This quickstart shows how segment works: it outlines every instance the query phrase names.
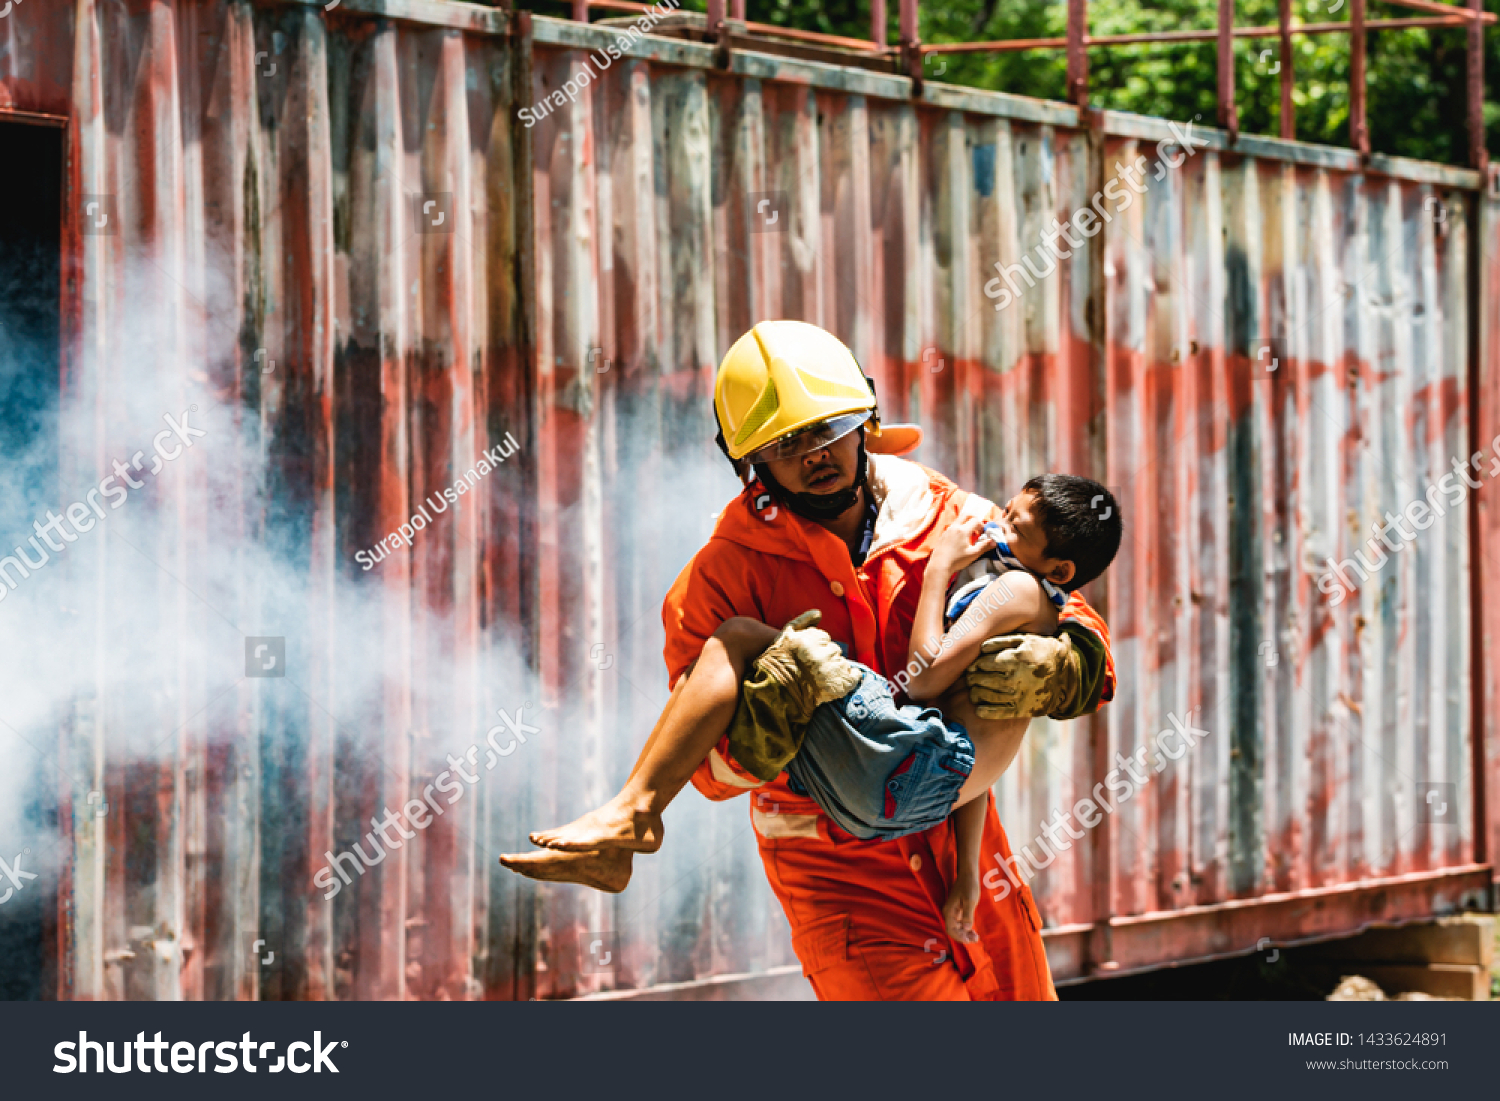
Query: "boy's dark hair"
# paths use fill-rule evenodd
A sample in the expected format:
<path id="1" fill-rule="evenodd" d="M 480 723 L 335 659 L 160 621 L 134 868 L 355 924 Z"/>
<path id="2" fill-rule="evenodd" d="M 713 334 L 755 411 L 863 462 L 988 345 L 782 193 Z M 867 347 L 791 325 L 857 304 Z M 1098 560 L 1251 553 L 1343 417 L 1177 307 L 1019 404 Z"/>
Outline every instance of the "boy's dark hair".
<path id="1" fill-rule="evenodd" d="M 1119 504 L 1107 488 L 1090 479 L 1071 475 L 1048 473 L 1029 479 L 1022 488 L 1038 498 L 1037 518 L 1048 535 L 1047 557 L 1073 561 L 1075 573 L 1071 581 L 1059 588 L 1072 592 L 1101 575 L 1116 555 L 1122 538 L 1123 526 Z"/>

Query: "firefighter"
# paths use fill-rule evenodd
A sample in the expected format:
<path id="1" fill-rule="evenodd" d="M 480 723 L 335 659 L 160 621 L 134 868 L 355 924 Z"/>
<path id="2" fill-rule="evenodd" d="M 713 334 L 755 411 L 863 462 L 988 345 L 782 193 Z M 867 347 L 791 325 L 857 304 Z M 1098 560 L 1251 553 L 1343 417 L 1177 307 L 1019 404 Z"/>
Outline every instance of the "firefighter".
<path id="1" fill-rule="evenodd" d="M 937 537 L 956 520 L 999 513 L 990 501 L 959 489 L 941 475 L 900 457 L 920 444 L 919 427 L 882 424 L 873 387 L 846 346 L 817 326 L 793 321 L 760 322 L 731 348 L 719 368 L 714 392 L 720 444 L 746 488 L 722 513 L 712 537 L 680 574 L 664 601 L 665 660 L 676 687 L 720 625 L 736 615 L 782 625 L 810 608 L 821 612 L 821 627 L 856 659 L 892 679 L 906 666 L 910 631 L 927 558 Z M 838 828 L 810 798 L 792 792 L 785 774 L 763 782 L 735 758 L 726 735 L 692 776 L 693 785 L 711 800 L 750 794 L 750 814 L 767 876 L 790 922 L 794 950 L 819 999 L 979 1000 L 1055 998 L 1034 901 L 1024 883 L 1011 886 L 998 866 L 1012 854 L 989 795 L 982 853 L 987 885 L 975 918 L 978 944 L 950 942 L 941 913 L 957 860 L 951 822 L 890 842 L 861 842 Z M 1033 715 L 1069 718 L 1092 711 L 1114 693 L 1106 625 L 1075 592 L 1061 614 L 1059 637 L 1015 636 L 989 641 L 968 674 L 971 697 L 985 718 L 1012 720 L 1017 741 Z M 629 879 L 631 852 L 541 852 L 502 861 L 523 874 L 620 890 Z"/>

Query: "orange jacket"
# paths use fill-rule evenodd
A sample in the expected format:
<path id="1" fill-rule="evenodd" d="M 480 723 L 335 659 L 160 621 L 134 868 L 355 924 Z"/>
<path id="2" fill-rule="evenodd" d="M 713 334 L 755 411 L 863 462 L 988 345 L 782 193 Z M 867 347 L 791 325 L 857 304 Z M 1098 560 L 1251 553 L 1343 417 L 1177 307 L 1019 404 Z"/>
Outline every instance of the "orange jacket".
<path id="1" fill-rule="evenodd" d="M 810 799 L 792 794 L 783 777 L 765 785 L 739 768 L 728 753 L 726 737 L 694 774 L 693 783 L 708 799 L 723 800 L 755 789 L 750 812 L 766 871 L 791 925 L 794 949 L 820 998 L 947 999 L 1055 999 L 1031 892 L 1023 886 L 998 902 L 986 890 L 975 918 L 980 944 L 954 946 L 946 936 L 940 912 L 955 874 L 956 852 L 950 823 L 891 842 L 860 842 L 835 826 Z M 821 628 L 850 648 L 851 656 L 887 676 L 904 667 L 923 572 L 935 538 L 957 518 L 995 509 L 992 503 L 960 490 L 941 475 L 904 459 L 871 455 L 870 480 L 881 509 L 870 554 L 857 569 L 841 539 L 771 503 L 754 482 L 722 513 L 712 537 L 679 576 L 664 601 L 665 659 L 674 685 L 721 622 L 735 615 L 751 616 L 778 627 L 810 607 L 822 610 Z M 983 868 L 1012 854 L 991 800 L 984 835 Z M 1109 646 L 1103 620 L 1075 593 L 1062 614 L 1086 623 Z M 1115 675 L 1109 656 L 1105 699 L 1111 697 Z"/>

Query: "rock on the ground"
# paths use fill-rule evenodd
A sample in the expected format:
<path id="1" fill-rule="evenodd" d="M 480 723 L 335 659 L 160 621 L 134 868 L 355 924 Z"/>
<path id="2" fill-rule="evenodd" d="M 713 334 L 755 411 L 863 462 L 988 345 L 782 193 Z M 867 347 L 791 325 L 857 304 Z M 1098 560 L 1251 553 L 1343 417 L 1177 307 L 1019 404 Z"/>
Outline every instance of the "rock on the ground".
<path id="1" fill-rule="evenodd" d="M 1342 977 L 1339 984 L 1326 1000 L 1333 1001 L 1383 1001 L 1388 1000 L 1384 992 L 1375 982 L 1363 976 L 1352 975 Z"/>

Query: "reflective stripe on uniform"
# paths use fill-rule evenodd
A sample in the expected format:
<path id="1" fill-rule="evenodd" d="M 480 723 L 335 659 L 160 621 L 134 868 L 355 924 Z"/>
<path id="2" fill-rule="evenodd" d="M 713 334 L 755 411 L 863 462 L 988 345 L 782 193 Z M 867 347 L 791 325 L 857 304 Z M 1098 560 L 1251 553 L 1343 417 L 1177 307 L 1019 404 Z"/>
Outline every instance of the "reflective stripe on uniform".
<path id="1" fill-rule="evenodd" d="M 712 776 L 715 781 L 744 789 L 750 789 L 762 786 L 763 782 L 753 777 L 742 775 L 734 770 L 730 764 L 724 759 L 717 748 L 710 751 L 709 760 Z"/>
<path id="2" fill-rule="evenodd" d="M 752 807 L 752 823 L 760 836 L 768 840 L 794 838 L 820 838 L 818 827 L 819 814 L 780 814 L 773 803 L 771 811 L 762 810 L 758 807 Z"/>

